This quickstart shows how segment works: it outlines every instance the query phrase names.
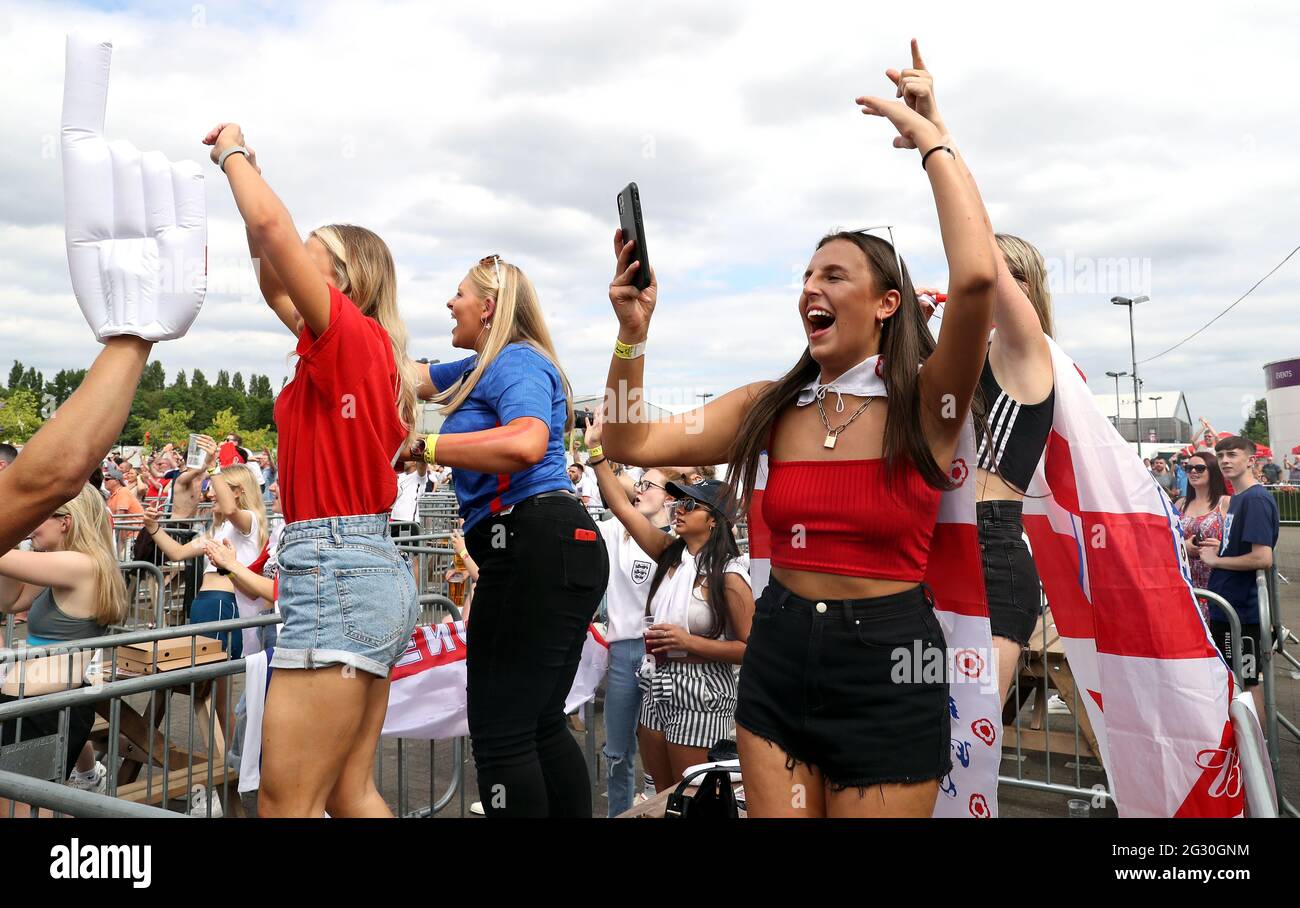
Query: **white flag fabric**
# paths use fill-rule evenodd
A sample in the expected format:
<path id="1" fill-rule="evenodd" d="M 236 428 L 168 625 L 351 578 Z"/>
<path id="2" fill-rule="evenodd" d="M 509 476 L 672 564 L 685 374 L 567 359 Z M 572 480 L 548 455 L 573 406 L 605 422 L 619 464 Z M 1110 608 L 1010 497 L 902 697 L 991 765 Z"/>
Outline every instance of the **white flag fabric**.
<path id="1" fill-rule="evenodd" d="M 466 688 L 467 639 L 464 622 L 416 626 L 408 646 L 393 669 L 387 713 L 382 736 L 424 740 L 444 740 L 468 735 Z M 275 675 L 267 669 L 273 648 L 247 657 L 245 694 L 248 717 L 241 760 L 239 791 L 256 790 L 259 780 L 262 712 L 265 694 Z M 608 667 L 608 644 L 597 626 L 589 625 L 577 673 L 564 707 L 570 714 L 594 697 Z"/>

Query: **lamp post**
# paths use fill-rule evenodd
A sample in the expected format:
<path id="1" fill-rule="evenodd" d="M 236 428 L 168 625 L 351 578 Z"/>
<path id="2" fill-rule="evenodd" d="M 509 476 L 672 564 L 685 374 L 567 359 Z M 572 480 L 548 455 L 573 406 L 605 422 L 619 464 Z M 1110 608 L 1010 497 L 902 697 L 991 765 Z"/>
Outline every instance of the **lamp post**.
<path id="1" fill-rule="evenodd" d="M 706 392 L 697 394 L 697 395 L 702 401 L 702 405 L 707 404 L 709 398 L 716 396 L 710 392 Z"/>
<path id="2" fill-rule="evenodd" d="M 1156 413 L 1156 426 L 1157 438 L 1159 441 L 1160 429 L 1159 420 L 1158 403 L 1163 397 L 1159 395 L 1147 397 L 1155 403 Z"/>
<path id="3" fill-rule="evenodd" d="M 1149 296 L 1144 295 L 1136 298 L 1127 298 L 1118 296 L 1112 297 L 1112 304 L 1127 307 L 1129 312 L 1132 369 L 1135 403 L 1135 418 L 1136 422 L 1135 441 L 1138 449 L 1139 457 L 1141 457 L 1141 428 L 1140 405 L 1140 383 L 1136 368 L 1135 338 L 1133 310 L 1136 305 L 1150 300 Z"/>
<path id="4" fill-rule="evenodd" d="M 1126 371 L 1121 372 L 1107 371 L 1106 375 L 1115 379 L 1116 408 L 1115 425 L 1118 432 L 1120 428 L 1120 407 L 1119 378 L 1127 376 L 1129 373 Z"/>

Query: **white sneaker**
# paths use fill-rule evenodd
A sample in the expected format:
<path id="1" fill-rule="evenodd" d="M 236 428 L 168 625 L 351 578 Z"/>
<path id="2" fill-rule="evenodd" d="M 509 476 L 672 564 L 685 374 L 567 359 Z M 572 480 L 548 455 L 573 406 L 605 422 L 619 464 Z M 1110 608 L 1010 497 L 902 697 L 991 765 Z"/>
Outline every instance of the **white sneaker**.
<path id="1" fill-rule="evenodd" d="M 469 808 L 471 813 L 480 816 L 485 816 L 485 811 L 481 802 L 482 801 L 474 801 Z"/>
<path id="2" fill-rule="evenodd" d="M 92 771 L 93 775 L 89 778 L 83 778 L 75 768 L 65 783 L 70 787 L 85 791 L 101 794 L 107 793 L 107 769 L 103 763 L 96 761 Z"/>
<path id="3" fill-rule="evenodd" d="M 1048 701 L 1047 712 L 1054 715 L 1064 714 L 1066 715 L 1071 714 L 1071 710 L 1062 698 L 1057 695 L 1051 695 Z"/>
<path id="4" fill-rule="evenodd" d="M 197 784 L 192 787 L 189 815 L 193 817 L 208 817 L 210 808 L 210 818 L 222 818 L 224 814 L 218 795 L 215 791 L 209 792 L 204 785 Z"/>

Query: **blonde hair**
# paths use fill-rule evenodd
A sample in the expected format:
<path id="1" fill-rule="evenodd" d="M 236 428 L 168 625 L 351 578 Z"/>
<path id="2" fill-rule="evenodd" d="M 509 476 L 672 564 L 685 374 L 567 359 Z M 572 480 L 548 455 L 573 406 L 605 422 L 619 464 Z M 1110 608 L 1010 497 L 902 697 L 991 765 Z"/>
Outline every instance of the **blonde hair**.
<path id="1" fill-rule="evenodd" d="M 108 512 L 101 495 L 93 486 L 86 484 L 80 493 L 55 511 L 55 516 L 67 516 L 71 518 L 70 527 L 65 537 L 64 550 L 77 552 L 90 557 L 94 566 L 94 618 L 99 625 L 120 624 L 124 618 L 126 610 L 126 588 L 115 553 Z"/>
<path id="2" fill-rule="evenodd" d="M 559 374 L 566 399 L 566 432 L 572 430 L 574 421 L 571 386 L 560 364 L 533 285 L 521 270 L 496 256 L 488 256 L 469 271 L 469 277 L 479 296 L 495 298 L 496 308 L 489 327 L 485 328 L 486 340 L 472 372 L 433 398 L 433 402 L 442 405 L 444 414 L 449 416 L 467 399 L 487 369 L 506 346 L 512 343 L 526 343 L 551 362 Z"/>
<path id="3" fill-rule="evenodd" d="M 257 517 L 258 539 L 259 548 L 265 546 L 269 537 L 264 499 L 250 469 L 243 464 L 235 464 L 222 468 L 213 481 L 224 481 L 235 496 L 238 509 L 251 511 Z M 213 530 L 219 527 L 226 521 L 222 515 L 214 511 L 213 520 Z"/>
<path id="4" fill-rule="evenodd" d="M 1043 256 L 1033 245 L 1018 237 L 1007 234 L 996 234 L 996 240 L 1013 278 L 1026 286 L 1026 294 L 1037 312 L 1043 332 L 1050 337 L 1054 337 L 1054 328 L 1051 296 L 1048 288 L 1047 269 Z"/>
<path id="5" fill-rule="evenodd" d="M 390 339 L 398 378 L 397 405 L 399 418 L 409 433 L 414 431 L 418 416 L 417 390 L 420 376 L 407 354 L 409 334 L 397 307 L 397 287 L 394 261 L 386 243 L 375 233 L 359 226 L 335 223 L 318 228 L 310 234 L 323 244 L 333 260 L 336 287 L 348 296 L 362 314 L 375 320 L 384 328 Z"/>

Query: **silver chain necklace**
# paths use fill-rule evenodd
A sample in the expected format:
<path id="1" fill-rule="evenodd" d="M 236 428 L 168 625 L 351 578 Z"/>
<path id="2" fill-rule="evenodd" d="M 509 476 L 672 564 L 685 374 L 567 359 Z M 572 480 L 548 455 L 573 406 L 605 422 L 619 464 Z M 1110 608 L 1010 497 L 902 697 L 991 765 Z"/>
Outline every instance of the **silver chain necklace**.
<path id="1" fill-rule="evenodd" d="M 875 398 L 870 396 L 849 418 L 846 422 L 837 427 L 831 427 L 823 406 L 823 395 L 817 395 L 816 401 L 819 414 L 827 433 L 822 446 L 827 449 L 833 449 L 840 434 L 860 416 L 868 408 Z"/>

